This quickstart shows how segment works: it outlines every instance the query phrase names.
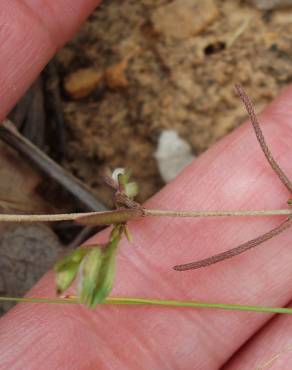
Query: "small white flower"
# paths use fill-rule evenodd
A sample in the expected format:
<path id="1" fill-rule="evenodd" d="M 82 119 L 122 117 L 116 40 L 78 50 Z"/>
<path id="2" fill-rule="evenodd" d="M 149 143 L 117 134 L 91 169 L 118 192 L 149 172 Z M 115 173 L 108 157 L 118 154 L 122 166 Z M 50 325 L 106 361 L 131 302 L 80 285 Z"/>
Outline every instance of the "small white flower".
<path id="1" fill-rule="evenodd" d="M 123 168 L 117 168 L 113 171 L 112 175 L 113 181 L 114 179 L 117 183 L 118 181 L 118 176 L 120 175 L 124 175 L 125 173 L 125 169 Z"/>

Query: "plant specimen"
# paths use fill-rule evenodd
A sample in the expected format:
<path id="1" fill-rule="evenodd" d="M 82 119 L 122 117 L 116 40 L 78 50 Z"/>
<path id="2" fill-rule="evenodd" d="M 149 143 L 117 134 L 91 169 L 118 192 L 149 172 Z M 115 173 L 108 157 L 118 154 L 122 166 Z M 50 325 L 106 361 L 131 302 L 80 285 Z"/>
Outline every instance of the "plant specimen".
<path id="1" fill-rule="evenodd" d="M 116 170 L 112 176 L 107 172 L 103 176 L 108 185 L 114 189 L 115 193 L 114 197 L 116 210 L 104 212 L 93 212 L 81 214 L 37 215 L 0 215 L 0 221 L 14 221 L 23 222 L 72 220 L 85 225 L 113 225 L 108 240 L 104 245 L 92 245 L 88 247 L 79 247 L 55 265 L 57 292 L 63 294 L 76 279 L 78 296 L 69 296 L 52 300 L 48 298 L 14 298 L 2 297 L 0 300 L 7 300 L 64 303 L 83 303 L 87 306 L 93 308 L 99 303 L 112 304 L 154 304 L 178 306 L 199 307 L 247 310 L 254 311 L 292 313 L 292 309 L 207 303 L 188 301 L 176 301 L 134 298 L 108 298 L 114 282 L 116 254 L 119 242 L 124 235 L 131 241 L 131 237 L 127 225 L 128 221 L 142 217 L 164 216 L 173 217 L 202 217 L 241 216 L 263 216 L 284 215 L 288 216 L 281 224 L 264 234 L 224 252 L 199 261 L 174 266 L 175 270 L 182 271 L 204 267 L 238 255 L 263 243 L 281 233 L 292 225 L 292 209 L 235 211 L 193 211 L 149 209 L 136 202 L 134 198 L 138 191 L 136 183 L 130 181 L 130 172 L 122 170 Z M 292 183 L 274 159 L 267 145 L 255 114 L 250 100 L 240 85 L 236 85 L 236 89 L 244 104 L 248 113 L 259 143 L 266 158 L 272 168 L 286 188 L 292 193 Z M 292 200 L 288 199 L 288 205 L 292 205 Z"/>

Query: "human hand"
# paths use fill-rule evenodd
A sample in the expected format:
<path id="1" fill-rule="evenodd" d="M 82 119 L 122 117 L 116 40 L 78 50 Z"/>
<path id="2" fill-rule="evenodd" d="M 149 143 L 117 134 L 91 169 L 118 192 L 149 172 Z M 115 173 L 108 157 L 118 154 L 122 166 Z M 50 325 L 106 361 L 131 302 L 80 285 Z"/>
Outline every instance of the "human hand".
<path id="1" fill-rule="evenodd" d="M 220 368 L 225 364 L 225 369 L 258 369 L 275 355 L 289 347 L 291 318 L 284 316 L 275 318 L 271 315 L 244 312 L 136 306 L 100 306 L 92 311 L 77 305 L 24 304 L 18 305 L 0 320 L 0 368 L 9 369 L 188 369 L 210 370 Z M 287 304 L 292 297 L 288 287 L 292 277 L 292 264 L 289 231 L 247 253 L 202 270 L 179 272 L 170 269 L 174 264 L 187 262 L 217 253 L 263 233 L 279 223 L 280 218 L 219 219 L 195 219 L 153 218 L 137 220 L 129 225 L 134 238 L 134 246 L 124 241 L 120 245 L 117 276 L 113 295 L 202 300 L 202 301 L 280 306 Z M 196 160 L 174 181 L 146 203 L 149 207 L 177 209 L 268 209 L 285 207 L 289 195 L 267 164 L 249 125 L 243 125 Z M 54 5 L 53 16 L 43 8 L 52 2 L 26 0 L 30 7 L 4 0 L 5 14 L 0 14 L 0 24 L 4 24 L 0 37 L 2 48 L 0 61 L 2 102 L 0 115 L 4 116 L 61 43 L 60 38 L 52 31 L 41 31 L 41 25 L 46 24 L 45 30 L 55 29 L 55 22 L 63 27 L 64 42 L 97 1 L 77 1 L 61 0 Z M 275 157 L 288 174 L 292 171 L 290 157 L 292 153 L 291 142 L 292 88 L 285 91 L 260 117 L 264 133 Z M 48 272 L 29 294 L 36 296 L 53 296 L 55 292 L 53 272 Z M 277 359 L 276 366 L 284 370 L 291 368 L 289 350 Z M 33 21 L 32 14 L 49 17 L 45 22 Z M 94 241 L 103 239 L 106 231 L 95 236 Z M 22 37 L 24 25 L 30 26 Z M 72 10 L 68 16 L 68 8 Z"/>

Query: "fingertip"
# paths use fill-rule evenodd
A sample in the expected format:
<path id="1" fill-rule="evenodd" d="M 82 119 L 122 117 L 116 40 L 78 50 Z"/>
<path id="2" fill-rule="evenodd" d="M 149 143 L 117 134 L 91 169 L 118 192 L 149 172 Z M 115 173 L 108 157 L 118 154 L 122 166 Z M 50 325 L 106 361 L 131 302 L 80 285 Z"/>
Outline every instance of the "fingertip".
<path id="1" fill-rule="evenodd" d="M 44 0 L 33 0 L 19 1 L 1 0 L 0 23 L 0 41 L 1 47 L 0 70 L 0 98 L 1 102 L 0 111 L 0 121 L 6 116 L 9 111 L 30 85 L 46 64 L 52 57 L 59 47 L 66 42 L 95 7 L 99 4 L 100 0 L 61 0 L 56 2 Z"/>

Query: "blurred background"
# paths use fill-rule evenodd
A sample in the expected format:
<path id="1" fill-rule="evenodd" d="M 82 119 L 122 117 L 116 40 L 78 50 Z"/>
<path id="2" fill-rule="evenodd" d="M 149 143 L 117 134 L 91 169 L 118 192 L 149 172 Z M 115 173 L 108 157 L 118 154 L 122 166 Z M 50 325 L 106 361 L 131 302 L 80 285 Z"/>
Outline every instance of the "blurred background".
<path id="1" fill-rule="evenodd" d="M 106 0 L 98 7 L 73 40 L 66 45 L 48 65 L 10 114 L 9 119 L 0 129 L 0 205 L 2 213 L 57 213 L 109 209 L 113 207 L 111 190 L 104 185 L 100 172 L 102 168 L 126 167 L 131 169 L 140 189 L 138 200 L 143 202 L 174 177 L 186 165 L 218 140 L 238 126 L 246 117 L 245 110 L 234 90 L 234 83 L 243 84 L 258 112 L 275 97 L 292 81 L 292 0 L 140 0 Z M 80 227 L 67 222 L 50 225 L 24 225 L 10 224 L 0 225 L 0 295 L 22 296 L 62 254 L 77 246 L 96 230 Z M 11 304 L 1 304 L 0 313 L 7 311 Z"/>

